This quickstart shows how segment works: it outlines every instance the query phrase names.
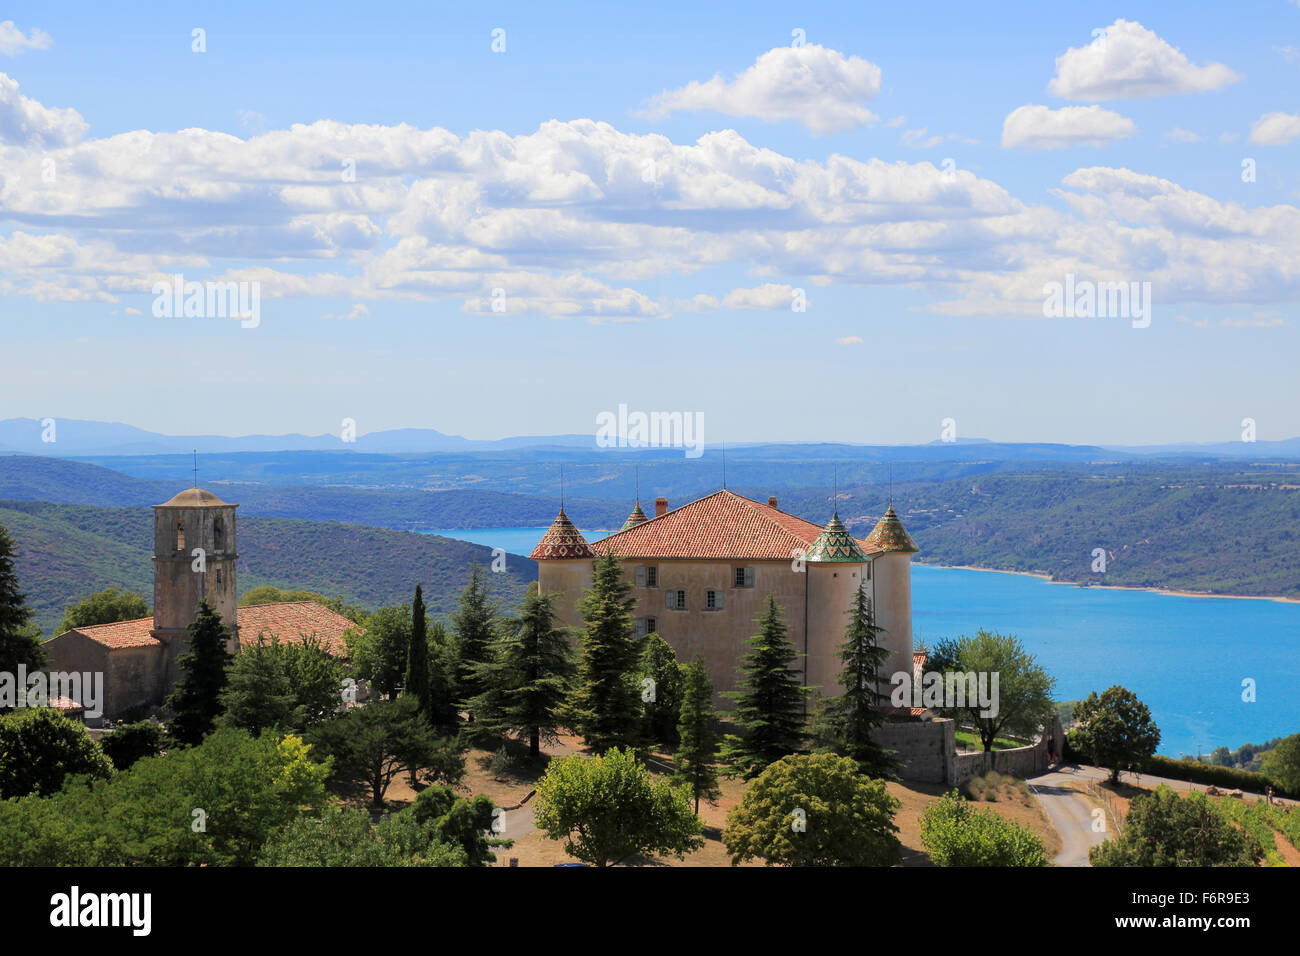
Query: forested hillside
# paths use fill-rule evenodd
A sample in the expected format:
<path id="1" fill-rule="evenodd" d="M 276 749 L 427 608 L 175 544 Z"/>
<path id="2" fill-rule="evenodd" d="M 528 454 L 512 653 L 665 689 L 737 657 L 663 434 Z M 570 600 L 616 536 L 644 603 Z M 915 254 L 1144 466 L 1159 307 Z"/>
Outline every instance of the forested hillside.
<path id="1" fill-rule="evenodd" d="M 423 583 L 425 602 L 435 616 L 450 614 L 475 562 L 490 567 L 491 551 L 484 547 L 445 538 L 350 524 L 241 516 L 237 534 L 240 594 L 261 585 L 313 590 L 373 609 L 384 605 L 409 602 L 417 581 Z M 67 604 L 110 585 L 138 591 L 152 604 L 152 513 L 146 509 L 102 508 L 40 502 L 0 500 L 0 525 L 7 527 L 17 546 L 19 581 L 46 637 L 52 636 Z M 536 579 L 536 564 L 523 556 L 507 556 L 505 573 L 487 575 L 499 602 L 511 610 L 521 602 L 529 582 Z"/>

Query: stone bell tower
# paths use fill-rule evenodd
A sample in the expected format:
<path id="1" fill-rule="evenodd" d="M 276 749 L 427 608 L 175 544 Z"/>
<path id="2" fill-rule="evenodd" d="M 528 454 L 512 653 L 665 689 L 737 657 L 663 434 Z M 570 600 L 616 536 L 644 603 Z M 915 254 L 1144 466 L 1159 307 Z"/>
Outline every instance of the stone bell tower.
<path id="1" fill-rule="evenodd" d="M 228 504 L 203 489 L 193 488 L 181 492 L 165 504 L 154 506 L 154 637 L 166 645 L 165 682 L 169 689 L 178 677 L 177 658 L 188 651 L 190 625 L 196 620 L 199 603 L 202 598 L 218 613 L 231 634 L 226 648 L 232 653 L 238 652 L 236 565 L 236 505 Z"/>

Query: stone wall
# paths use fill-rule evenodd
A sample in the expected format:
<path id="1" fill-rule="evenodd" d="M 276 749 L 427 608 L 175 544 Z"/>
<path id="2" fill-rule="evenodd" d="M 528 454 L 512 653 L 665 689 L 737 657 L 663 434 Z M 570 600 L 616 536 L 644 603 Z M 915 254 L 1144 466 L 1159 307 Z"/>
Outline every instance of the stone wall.
<path id="1" fill-rule="evenodd" d="M 902 764 L 900 775 L 903 779 L 934 783 L 950 783 L 954 773 L 955 733 L 953 720 L 945 719 L 911 723 L 886 723 L 875 732 L 875 739 L 886 749 L 896 751 L 896 757 Z"/>

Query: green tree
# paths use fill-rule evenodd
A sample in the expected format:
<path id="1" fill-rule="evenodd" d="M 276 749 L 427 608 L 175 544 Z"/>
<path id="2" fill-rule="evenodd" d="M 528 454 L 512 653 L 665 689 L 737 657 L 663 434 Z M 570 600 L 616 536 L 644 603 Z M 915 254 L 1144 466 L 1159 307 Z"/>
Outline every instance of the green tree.
<path id="1" fill-rule="evenodd" d="M 454 679 L 458 700 L 468 708 L 468 702 L 479 697 L 487 690 L 480 665 L 490 663 L 496 634 L 496 613 L 481 567 L 476 563 L 471 570 L 471 579 L 461 594 L 457 611 L 452 616 L 454 664 Z M 473 721 L 477 717 L 470 709 L 468 720 Z"/>
<path id="2" fill-rule="evenodd" d="M 696 661 L 683 666 L 683 693 L 678 726 L 679 748 L 675 755 L 676 770 L 675 779 L 689 785 L 694 801 L 694 811 L 698 814 L 701 797 L 713 805 L 720 795 L 715 758 L 718 738 L 714 728 L 717 716 L 713 701 L 714 690 L 702 657 L 697 657 Z"/>
<path id="3" fill-rule="evenodd" d="M 673 649 L 657 632 L 647 635 L 641 663 L 640 680 L 645 713 L 643 735 L 645 739 L 671 747 L 678 743 L 677 727 L 683 696 L 683 673 Z"/>
<path id="4" fill-rule="evenodd" d="M 412 614 L 409 606 L 392 606 L 382 608 L 367 617 L 363 629 L 348 630 L 344 639 L 357 676 L 371 682 L 377 692 L 391 700 L 396 698 L 406 671 L 412 630 Z"/>
<path id="5" fill-rule="evenodd" d="M 45 666 L 46 658 L 41 646 L 40 631 L 31 622 L 32 614 L 25 601 L 25 596 L 19 589 L 14 563 L 14 544 L 6 529 L 0 524 L 0 673 L 16 674 L 20 664 L 33 671 Z"/>
<path id="6" fill-rule="evenodd" d="M 788 755 L 770 765 L 752 781 L 740 803 L 729 812 L 722 839 L 734 865 L 750 859 L 761 858 L 769 865 L 812 866 L 890 866 L 900 861 L 901 847 L 893 817 L 901 803 L 887 793 L 885 783 L 859 774 L 854 760 L 829 753 Z"/>
<path id="7" fill-rule="evenodd" d="M 72 629 L 144 618 L 151 614 L 149 606 L 139 593 L 132 591 L 120 591 L 115 587 L 110 587 L 89 596 L 66 608 L 63 619 L 56 633 L 61 634 Z"/>
<path id="8" fill-rule="evenodd" d="M 101 746 L 118 771 L 126 770 L 141 758 L 156 756 L 163 750 L 164 738 L 162 727 L 154 721 L 145 720 L 119 726 L 101 739 Z"/>
<path id="9" fill-rule="evenodd" d="M 421 826 L 431 829 L 438 840 L 463 849 L 468 866 L 485 866 L 495 862 L 494 847 L 513 845 L 513 840 L 488 837 L 503 817 L 498 815 L 493 801 L 481 793 L 471 800 L 456 796 L 450 788 L 445 786 L 431 786 L 420 792 L 412 806 L 402 812 L 410 812 Z"/>
<path id="10" fill-rule="evenodd" d="M 0 801 L 0 864 L 19 866 L 213 866 L 253 864 L 271 835 L 284 829 L 306 807 L 320 807 L 325 801 L 324 781 L 330 768 L 311 759 L 309 748 L 297 737 L 254 736 L 235 728 L 218 728 L 197 746 L 185 748 L 162 757 L 145 757 L 108 780 L 79 777 L 65 781 L 64 789 L 50 796 Z"/>
<path id="11" fill-rule="evenodd" d="M 178 666 L 182 673 L 167 701 L 174 715 L 168 723 L 168 734 L 183 745 L 196 745 L 211 731 L 218 716 L 222 713 L 221 696 L 226 686 L 232 656 L 226 649 L 228 632 L 219 614 L 204 601 L 200 601 L 196 619 L 189 627 L 189 651 L 178 658 Z"/>
<path id="12" fill-rule="evenodd" d="M 961 636 L 954 645 L 942 642 L 936 647 L 936 665 L 927 660 L 926 673 L 941 673 L 953 675 L 953 690 L 961 680 L 962 700 L 944 700 L 943 704 L 932 708 L 935 712 L 973 726 L 980 736 L 985 752 L 991 752 L 995 739 L 1005 733 L 1031 739 L 1052 717 L 1056 709 L 1052 697 L 1056 682 L 1015 637 L 980 630 L 974 637 Z M 979 699 L 978 689 L 981 676 L 985 680 L 993 704 L 987 708 Z"/>
<path id="13" fill-rule="evenodd" d="M 294 701 L 294 709 L 290 721 L 292 728 L 302 731 L 333 716 L 339 709 L 341 702 L 341 688 L 345 673 L 343 661 L 328 651 L 315 633 L 282 645 L 286 673 Z"/>
<path id="14" fill-rule="evenodd" d="M 277 637 L 269 640 L 260 633 L 255 644 L 244 648 L 234 658 L 228 670 L 227 683 L 220 695 L 222 714 L 219 720 L 222 724 L 242 728 L 255 735 L 269 729 L 279 729 L 288 726 L 296 702 L 286 669 L 284 653 Z"/>
<path id="15" fill-rule="evenodd" d="M 674 854 L 678 859 L 703 845 L 702 824 L 691 810 L 689 788 L 654 780 L 632 751 L 615 747 L 595 757 L 576 755 L 552 760 L 536 787 L 535 824 L 551 840 L 563 840 L 567 854 L 598 868 L 617 864 L 633 856 Z"/>
<path id="16" fill-rule="evenodd" d="M 0 800 L 30 794 L 48 795 L 60 789 L 66 777 L 74 773 L 106 778 L 112 775 L 113 765 L 98 743 L 91 738 L 83 724 L 64 717 L 52 708 L 23 708 L 0 716 Z"/>
<path id="17" fill-rule="evenodd" d="M 1004 818 L 987 809 L 977 811 L 954 790 L 928 807 L 923 814 L 920 829 L 922 841 L 932 861 L 939 866 L 1044 867 L 1050 865 L 1044 846 L 1039 838 L 1032 830 Z"/>
<path id="18" fill-rule="evenodd" d="M 397 775 L 404 772 L 417 775 L 423 772 L 426 779 L 457 783 L 464 775 L 463 750 L 453 741 L 437 738 L 412 699 L 404 697 L 394 701 L 379 701 L 350 709 L 341 717 L 316 725 L 309 733 L 309 738 L 324 754 L 333 758 L 333 779 L 346 784 L 363 785 L 369 789 L 374 807 L 382 807 L 388 786 Z"/>
<path id="19" fill-rule="evenodd" d="M 331 805 L 318 816 L 300 815 L 269 841 L 258 861 L 259 866 L 288 867 L 397 867 L 422 866 L 454 867 L 467 865 L 465 851 L 458 846 L 440 841 L 416 822 L 407 809 L 397 814 L 385 814 L 377 826 L 372 825 L 370 813 L 360 809 Z"/>
<path id="20" fill-rule="evenodd" d="M 723 739 L 721 758 L 729 775 L 752 779 L 774 762 L 801 749 L 807 689 L 800 685 L 791 666 L 798 657 L 790 641 L 776 600 L 769 594 L 765 612 L 758 621 L 760 631 L 750 639 L 751 649 L 742 659 L 740 689 L 722 695 L 736 702 L 733 720 L 744 732 L 743 736 L 727 735 Z"/>
<path id="21" fill-rule="evenodd" d="M 497 734 L 517 733 L 527 737 L 531 758 L 539 758 L 541 742 L 556 743 L 561 725 L 560 714 L 568 694 L 574 671 L 573 655 L 567 638 L 554 624 L 554 595 L 540 596 L 535 587 L 530 587 L 518 618 L 501 624 L 502 636 L 492 662 L 478 666 L 476 676 L 484 690 L 469 706 Z"/>
<path id="22" fill-rule="evenodd" d="M 861 773 L 885 779 L 896 779 L 899 768 L 898 760 L 875 740 L 875 734 L 885 721 L 885 713 L 877 707 L 881 704 L 880 683 L 888 677 L 883 673 L 890 651 L 881 645 L 877 636 L 884 630 L 876 625 L 871 601 L 866 595 L 865 588 L 860 586 L 848 612 L 849 620 L 839 654 L 843 669 L 836 678 L 845 691 L 838 696 L 827 699 L 819 710 L 814 726 L 819 751 L 836 753 L 854 759 Z"/>
<path id="23" fill-rule="evenodd" d="M 1071 733 L 1071 744 L 1086 753 L 1097 765 L 1109 768 L 1111 783 L 1118 782 L 1121 769 L 1154 754 L 1160 740 L 1160 732 L 1151 718 L 1149 709 L 1130 691 L 1116 684 L 1103 692 L 1100 697 L 1094 691 L 1074 709 L 1074 716 L 1080 725 Z"/>
<path id="24" fill-rule="evenodd" d="M 572 701 L 570 721 L 581 734 L 587 746 L 600 753 L 616 746 L 639 746 L 643 710 L 639 687 L 635 680 L 644 639 L 636 636 L 632 618 L 631 586 L 624 580 L 620 561 L 612 554 L 595 558 L 593 584 L 578 603 L 585 627 L 580 666 Z"/>
<path id="25" fill-rule="evenodd" d="M 423 717 L 432 724 L 435 718 L 431 684 L 429 645 L 426 615 L 421 585 L 417 583 L 411 610 L 412 614 L 412 626 L 405 677 L 404 693 L 412 697 Z"/>
<path id="26" fill-rule="evenodd" d="M 1294 795 L 1300 793 L 1300 733 L 1284 738 L 1278 742 L 1274 749 L 1264 756 L 1261 766 L 1261 772 L 1272 781 L 1274 785 Z"/>
<path id="27" fill-rule="evenodd" d="M 1246 831 L 1237 827 L 1201 792 L 1192 792 L 1183 797 L 1163 784 L 1152 793 L 1135 796 L 1131 802 L 1122 833 L 1117 838 L 1092 847 L 1088 854 L 1093 867 L 1254 866 L 1263 858 L 1263 850 L 1256 838 Z"/>

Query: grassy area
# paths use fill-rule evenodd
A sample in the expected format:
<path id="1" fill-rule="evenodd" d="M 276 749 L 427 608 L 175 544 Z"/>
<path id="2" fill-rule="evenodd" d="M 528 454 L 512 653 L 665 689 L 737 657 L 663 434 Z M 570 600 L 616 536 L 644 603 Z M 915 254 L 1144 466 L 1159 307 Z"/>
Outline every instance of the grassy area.
<path id="1" fill-rule="evenodd" d="M 960 749 L 964 744 L 967 749 L 983 750 L 983 744 L 979 735 L 973 731 L 957 730 L 955 733 L 956 743 Z M 993 750 L 999 750 L 1012 749 L 1027 746 L 1027 743 L 999 737 L 994 739 Z"/>

